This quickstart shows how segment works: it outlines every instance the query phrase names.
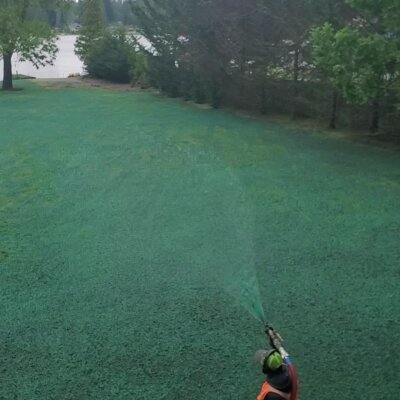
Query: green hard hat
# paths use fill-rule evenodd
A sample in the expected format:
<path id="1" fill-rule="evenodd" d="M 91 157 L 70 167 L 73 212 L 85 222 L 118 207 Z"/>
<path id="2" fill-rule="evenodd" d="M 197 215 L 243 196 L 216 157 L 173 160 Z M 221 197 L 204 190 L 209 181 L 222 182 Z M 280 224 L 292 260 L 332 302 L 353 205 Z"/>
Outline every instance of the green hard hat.
<path id="1" fill-rule="evenodd" d="M 284 363 L 281 354 L 276 350 L 270 350 L 272 351 L 268 352 L 265 358 L 264 363 L 264 368 L 266 368 L 271 371 L 275 371 L 281 367 L 282 367 Z"/>

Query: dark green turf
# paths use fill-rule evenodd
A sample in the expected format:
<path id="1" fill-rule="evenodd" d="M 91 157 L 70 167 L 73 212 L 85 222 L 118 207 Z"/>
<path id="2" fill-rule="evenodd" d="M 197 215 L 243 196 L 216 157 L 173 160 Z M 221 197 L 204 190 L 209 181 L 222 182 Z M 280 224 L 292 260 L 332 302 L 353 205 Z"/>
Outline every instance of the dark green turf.
<path id="1" fill-rule="evenodd" d="M 52 90 L 21 82 L 24 92 L 0 93 L 0 399 L 37 400 L 241 399 L 254 399 L 263 378 L 251 359 L 255 350 L 264 344 L 261 325 L 236 300 L 258 292 L 251 284 L 256 270 L 268 318 L 286 337 L 287 345 L 297 363 L 302 380 L 302 399 L 331 400 L 337 396 L 354 400 L 397 399 L 399 362 L 400 154 L 316 135 L 209 110 L 204 110 L 148 94 L 76 89 Z"/>

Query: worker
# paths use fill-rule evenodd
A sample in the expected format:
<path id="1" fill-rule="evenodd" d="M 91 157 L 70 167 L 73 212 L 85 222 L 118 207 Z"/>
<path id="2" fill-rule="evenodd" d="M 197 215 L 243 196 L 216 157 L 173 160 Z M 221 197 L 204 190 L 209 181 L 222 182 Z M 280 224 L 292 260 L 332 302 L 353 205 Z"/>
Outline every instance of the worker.
<path id="1" fill-rule="evenodd" d="M 256 354 L 256 360 L 262 365 L 262 371 L 266 376 L 266 380 L 258 397 L 257 400 L 291 400 L 292 380 L 289 370 L 280 353 L 276 349 L 271 350 L 259 350 Z"/>

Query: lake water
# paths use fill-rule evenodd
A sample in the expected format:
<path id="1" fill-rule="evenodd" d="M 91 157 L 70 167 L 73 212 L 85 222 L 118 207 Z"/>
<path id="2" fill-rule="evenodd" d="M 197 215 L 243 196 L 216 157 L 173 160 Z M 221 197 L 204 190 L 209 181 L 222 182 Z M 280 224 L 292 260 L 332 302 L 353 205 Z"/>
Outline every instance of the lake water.
<path id="1" fill-rule="evenodd" d="M 49 65 L 36 69 L 31 63 L 18 61 L 18 57 L 16 55 L 13 59 L 13 74 L 22 74 L 40 78 L 64 78 L 71 74 L 82 73 L 83 71 L 83 64 L 75 54 L 74 51 L 74 46 L 77 36 L 75 35 L 64 35 L 59 37 L 58 42 L 59 51 L 57 55 L 57 59 L 55 60 L 54 65 Z M 3 77 L 3 64 L 1 60 L 0 65 L 0 81 Z"/>
<path id="2" fill-rule="evenodd" d="M 19 61 L 17 56 L 13 56 L 13 74 L 20 74 L 32 76 L 38 78 L 65 78 L 72 74 L 82 74 L 84 70 L 84 65 L 74 53 L 74 47 L 77 36 L 75 35 L 63 35 L 59 37 L 57 44 L 59 49 L 54 65 L 48 65 L 37 69 L 29 62 L 23 62 Z M 145 48 L 150 51 L 152 48 L 150 42 L 140 35 L 137 35 L 138 42 Z M 0 64 L 0 82 L 3 78 L 3 63 L 1 59 Z"/>

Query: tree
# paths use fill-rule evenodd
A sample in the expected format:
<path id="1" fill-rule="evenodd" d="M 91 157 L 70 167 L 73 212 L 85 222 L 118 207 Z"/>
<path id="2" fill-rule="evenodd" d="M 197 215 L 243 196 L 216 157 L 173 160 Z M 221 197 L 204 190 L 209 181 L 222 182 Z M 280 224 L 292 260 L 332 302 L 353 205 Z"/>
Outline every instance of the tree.
<path id="1" fill-rule="evenodd" d="M 400 55 L 400 41 L 396 32 L 399 28 L 393 21 L 392 13 L 399 8 L 397 0 L 383 0 L 379 1 L 359 0 L 347 0 L 350 5 L 359 7 L 359 17 L 349 26 L 336 30 L 331 24 L 327 23 L 320 27 L 313 30 L 312 37 L 315 64 L 324 72 L 338 92 L 343 96 L 346 101 L 352 104 L 372 104 L 372 119 L 370 129 L 374 134 L 378 131 L 380 114 L 379 109 L 381 99 L 387 95 L 399 77 Z M 380 3 L 378 8 L 376 3 Z"/>
<path id="2" fill-rule="evenodd" d="M 37 2 L 39 8 L 45 12 L 47 17 L 47 21 L 51 28 L 55 28 L 60 26 L 62 21 L 61 20 L 67 11 L 71 11 L 75 2 L 72 0 L 41 0 Z"/>
<path id="3" fill-rule="evenodd" d="M 150 75 L 149 79 L 152 85 L 160 89 L 170 96 L 175 97 L 179 95 L 179 85 L 178 70 L 180 66 L 179 61 L 181 58 L 181 50 L 182 44 L 178 39 L 182 33 L 181 20 L 180 16 L 182 10 L 179 6 L 180 0 L 173 0 L 166 2 L 159 0 L 143 0 L 132 5 L 133 11 L 139 18 L 139 31 L 151 44 L 154 51 L 148 54 L 150 70 Z"/>
<path id="4" fill-rule="evenodd" d="M 247 70 L 248 54 L 246 40 L 250 35 L 241 36 L 237 31 L 238 24 L 244 27 L 244 20 L 248 21 L 247 12 L 258 0 L 244 1 L 231 0 L 227 2 L 219 0 L 212 2 L 204 0 L 174 0 L 167 2 L 160 0 L 143 0 L 135 4 L 134 13 L 138 19 L 140 32 L 150 41 L 155 50 L 150 63 L 156 85 L 173 97 L 180 95 L 188 99 L 193 98 L 199 102 L 203 102 L 206 97 L 215 107 L 219 106 L 224 95 L 226 84 L 236 82 L 241 85 L 241 76 L 245 75 Z M 257 15 L 253 11 L 250 15 Z M 242 33 L 246 30 L 241 28 Z"/>
<path id="5" fill-rule="evenodd" d="M 85 58 L 87 71 L 90 76 L 119 83 L 129 83 L 133 77 L 135 61 L 134 40 L 131 36 L 127 34 L 126 30 L 122 27 L 114 31 L 107 31 L 104 35 L 91 49 L 91 50 Z"/>
<path id="6" fill-rule="evenodd" d="M 86 58 L 99 40 L 104 36 L 106 27 L 105 23 L 104 6 L 103 0 L 84 0 L 83 5 L 82 20 L 81 18 L 82 28 L 80 34 L 76 42 L 75 49 L 76 54 L 80 57 L 83 62 L 85 62 Z"/>
<path id="7" fill-rule="evenodd" d="M 121 3 L 119 3 L 119 21 L 125 25 L 136 25 L 136 18 L 132 11 L 132 5 L 131 0 L 126 0 Z"/>
<path id="8" fill-rule="evenodd" d="M 346 0 L 346 2 L 360 13 L 369 24 L 383 28 L 388 32 L 400 34 L 400 2 L 397 0 Z"/>
<path id="9" fill-rule="evenodd" d="M 0 55 L 3 59 L 4 69 L 3 83 L 2 86 L 3 90 L 13 90 L 12 69 L 12 57 L 16 52 L 24 60 L 32 62 L 37 68 L 53 62 L 57 51 L 56 40 L 56 35 L 49 27 L 47 23 L 34 19 L 28 18 L 28 9 L 32 5 L 32 1 L 26 0 L 0 0 Z"/>
<path id="10" fill-rule="evenodd" d="M 377 126 L 379 102 L 393 86 L 397 75 L 399 58 L 396 48 L 400 34 L 398 8 L 398 0 L 166 0 L 135 0 L 133 7 L 140 33 L 151 42 L 154 51 L 149 54 L 148 63 L 151 83 L 171 96 L 179 96 L 201 102 L 207 101 L 216 107 L 222 104 L 238 107 L 256 107 L 264 113 L 271 112 L 289 113 L 294 117 L 312 116 L 324 114 L 329 105 L 324 101 L 333 94 L 331 110 L 331 127 L 336 125 L 337 105 L 340 94 L 349 104 L 373 104 L 375 118 L 371 126 Z M 332 29 L 332 35 L 321 27 L 326 21 Z M 351 52 L 353 40 L 358 49 Z M 312 44 L 309 36 L 313 29 Z"/>
<path id="11" fill-rule="evenodd" d="M 115 7 L 116 3 L 111 0 L 104 0 L 104 11 L 106 19 L 109 24 L 114 22 L 115 20 Z"/>

